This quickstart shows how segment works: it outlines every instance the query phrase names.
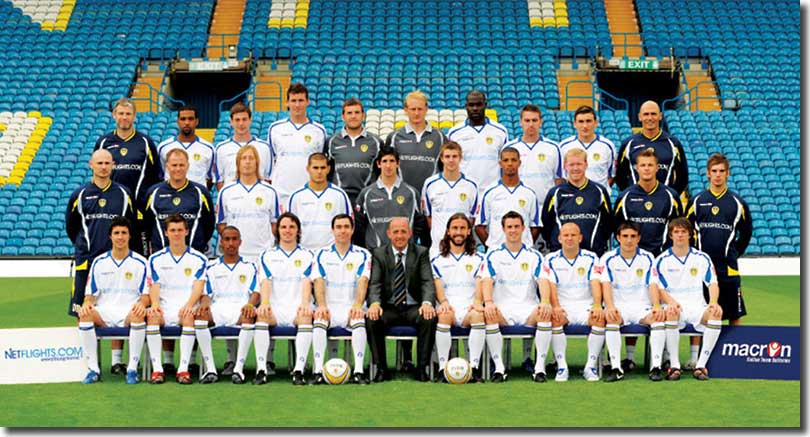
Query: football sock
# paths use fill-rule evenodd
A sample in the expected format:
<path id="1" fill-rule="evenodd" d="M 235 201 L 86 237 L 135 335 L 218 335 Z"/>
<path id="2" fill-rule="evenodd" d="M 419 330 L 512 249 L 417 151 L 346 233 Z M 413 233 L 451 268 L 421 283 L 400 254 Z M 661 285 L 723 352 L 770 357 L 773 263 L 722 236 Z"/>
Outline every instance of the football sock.
<path id="1" fill-rule="evenodd" d="M 698 357 L 700 349 L 700 344 L 691 344 L 690 342 L 690 361 L 695 362 L 698 360 Z"/>
<path id="2" fill-rule="evenodd" d="M 314 321 L 313 326 L 312 342 L 313 350 L 313 373 L 322 373 L 323 369 L 324 357 L 325 351 L 327 344 L 327 335 L 328 321 L 319 319 Z"/>
<path id="3" fill-rule="evenodd" d="M 174 351 L 172 350 L 169 351 L 165 350 L 163 352 L 163 362 L 174 364 Z M 171 341 L 173 345 L 174 340 L 171 340 Z"/>
<path id="4" fill-rule="evenodd" d="M 587 359 L 586 368 L 596 368 L 599 355 L 605 342 L 605 328 L 596 326 L 591 326 L 591 332 L 587 339 L 588 358 Z"/>
<path id="5" fill-rule="evenodd" d="M 605 341 L 609 353 L 611 366 L 613 369 L 617 369 L 621 368 L 621 336 L 619 324 L 607 324 L 605 330 Z"/>
<path id="6" fill-rule="evenodd" d="M 195 328 L 183 326 L 180 341 L 180 363 L 177 367 L 177 372 L 187 372 L 190 363 L 191 353 L 196 339 Z"/>
<path id="7" fill-rule="evenodd" d="M 679 348 L 680 334 L 678 326 L 678 321 L 666 321 L 666 348 L 669 353 L 670 359 L 670 368 L 679 368 L 681 367 L 679 359 Z"/>
<path id="8" fill-rule="evenodd" d="M 87 322 L 79 322 L 79 331 L 83 346 L 84 354 L 87 360 L 87 365 L 88 369 L 100 374 L 98 362 L 97 345 L 97 339 L 94 327 L 94 322 L 91 321 Z"/>
<path id="9" fill-rule="evenodd" d="M 664 348 L 666 340 L 666 331 L 664 322 L 654 322 L 651 326 L 651 330 L 649 339 L 651 351 L 651 368 L 661 367 Z"/>
<path id="10" fill-rule="evenodd" d="M 146 328 L 146 338 L 149 355 L 152 364 L 153 372 L 158 372 L 162 373 L 163 369 L 161 359 L 161 342 L 160 325 L 148 325 Z"/>
<path id="11" fill-rule="evenodd" d="M 552 335 L 551 334 L 551 322 L 537 322 L 536 327 L 535 338 L 536 358 L 535 362 L 534 373 L 545 373 L 545 363 Z"/>
<path id="12" fill-rule="evenodd" d="M 480 366 L 480 362 L 485 342 L 486 332 L 486 325 L 483 323 L 475 323 L 471 325 L 471 329 L 468 341 L 470 364 L 472 368 L 477 368 Z"/>
<path id="13" fill-rule="evenodd" d="M 121 349 L 111 349 L 111 365 L 114 365 L 122 363 L 123 350 Z"/>
<path id="14" fill-rule="evenodd" d="M 566 353 L 567 339 L 562 326 L 558 327 L 552 327 L 551 344 L 552 350 L 559 369 L 567 369 Z"/>
<path id="15" fill-rule="evenodd" d="M 313 326 L 310 324 L 303 325 L 298 325 L 295 340 L 296 356 L 296 360 L 294 368 L 294 371 L 299 371 L 303 373 L 306 364 L 306 360 L 312 343 L 313 333 Z"/>
<path id="16" fill-rule="evenodd" d="M 495 363 L 495 372 L 501 373 L 505 373 L 505 368 L 502 357 L 503 338 L 498 324 L 492 324 L 490 325 L 486 325 L 486 343 L 490 352 L 491 357 Z"/>
<path id="17" fill-rule="evenodd" d="M 268 347 L 268 343 L 270 340 L 269 331 L 269 327 L 267 323 L 258 322 L 255 324 L 254 341 L 254 347 L 257 365 L 257 371 L 266 371 L 266 359 Z"/>
<path id="18" fill-rule="evenodd" d="M 255 334 L 254 324 L 242 323 L 237 342 L 238 345 L 234 371 L 243 376 L 244 365 L 252 342 Z"/>
<path id="19" fill-rule="evenodd" d="M 450 331 L 450 325 L 444 324 L 437 324 L 435 338 L 435 342 L 439 363 L 439 369 L 443 370 L 447 361 L 449 358 L 449 352 L 452 342 Z"/>
<path id="20" fill-rule="evenodd" d="M 350 324 L 352 333 L 352 338 L 351 342 L 354 359 L 354 373 L 363 373 L 365 352 L 367 341 L 367 335 L 365 325 L 365 319 L 362 318 L 350 320 Z"/>
<path id="21" fill-rule="evenodd" d="M 236 362 L 237 359 L 239 343 L 238 340 L 232 340 L 230 339 L 225 341 L 227 353 L 227 357 L 226 361 L 232 362 Z M 250 325 L 252 330 L 254 325 Z M 241 335 L 241 330 L 240 333 Z"/>
<path id="22" fill-rule="evenodd" d="M 146 325 L 145 321 L 140 323 L 133 323 L 130 325 L 129 342 L 129 360 L 127 368 L 128 371 L 137 371 L 138 366 L 145 339 Z"/>
<path id="23" fill-rule="evenodd" d="M 212 338 L 207 320 L 195 320 L 195 333 L 206 368 L 204 373 L 217 373 L 215 362 L 212 350 Z"/>
<path id="24" fill-rule="evenodd" d="M 625 348 L 626 352 L 626 358 L 632 361 L 635 361 L 634 355 L 635 349 L 635 345 L 626 344 Z"/>
<path id="25" fill-rule="evenodd" d="M 703 337 L 703 347 L 698 360 L 697 361 L 697 368 L 704 368 L 715 346 L 721 332 L 722 324 L 722 320 L 707 320 L 706 327 Z"/>

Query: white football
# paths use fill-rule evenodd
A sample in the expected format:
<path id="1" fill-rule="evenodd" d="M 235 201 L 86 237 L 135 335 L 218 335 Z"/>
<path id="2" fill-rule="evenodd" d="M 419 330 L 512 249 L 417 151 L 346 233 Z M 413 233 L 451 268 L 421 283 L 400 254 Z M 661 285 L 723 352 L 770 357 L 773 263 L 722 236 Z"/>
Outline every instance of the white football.
<path id="1" fill-rule="evenodd" d="M 471 377 L 471 368 L 468 362 L 463 358 L 458 357 L 449 360 L 445 365 L 444 374 L 447 381 L 453 384 L 465 384 Z"/>
<path id="2" fill-rule="evenodd" d="M 324 363 L 324 370 L 323 374 L 324 378 L 328 384 L 335 385 L 343 384 L 349 380 L 350 376 L 350 368 L 347 362 L 339 358 L 333 358 Z"/>

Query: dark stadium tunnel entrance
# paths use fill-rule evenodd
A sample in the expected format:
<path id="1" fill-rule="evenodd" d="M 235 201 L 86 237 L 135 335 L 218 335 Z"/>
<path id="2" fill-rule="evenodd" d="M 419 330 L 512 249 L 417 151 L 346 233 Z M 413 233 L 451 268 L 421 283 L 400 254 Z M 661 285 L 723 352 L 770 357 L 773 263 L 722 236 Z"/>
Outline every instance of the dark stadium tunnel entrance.
<path id="1" fill-rule="evenodd" d="M 664 100 L 673 98 L 680 93 L 681 78 L 679 73 L 674 75 L 667 71 L 663 72 L 655 71 L 632 72 L 620 71 L 601 71 L 596 74 L 599 88 L 616 97 L 626 99 L 629 103 L 628 114 L 632 127 L 641 127 L 638 115 L 641 104 L 648 100 L 653 100 L 660 105 Z M 606 98 L 603 93 L 602 99 Z"/>
<path id="2" fill-rule="evenodd" d="M 198 128 L 207 129 L 217 128 L 219 120 L 219 103 L 233 97 L 249 88 L 251 83 L 251 74 L 242 71 L 206 72 L 189 72 L 177 71 L 171 78 L 169 89 L 173 98 L 181 100 L 198 108 L 199 120 Z"/>

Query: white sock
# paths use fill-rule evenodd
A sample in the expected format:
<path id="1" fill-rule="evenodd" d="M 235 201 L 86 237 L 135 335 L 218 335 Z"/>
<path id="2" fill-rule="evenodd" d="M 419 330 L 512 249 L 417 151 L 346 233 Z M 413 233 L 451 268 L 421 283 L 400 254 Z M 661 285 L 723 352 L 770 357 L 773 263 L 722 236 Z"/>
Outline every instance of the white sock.
<path id="1" fill-rule="evenodd" d="M 174 353 L 173 349 L 168 351 L 165 350 L 161 353 L 163 353 L 163 362 L 174 364 Z"/>
<path id="2" fill-rule="evenodd" d="M 666 321 L 666 348 L 669 353 L 670 359 L 670 367 L 680 369 L 679 352 L 680 333 L 678 327 L 678 321 Z"/>
<path id="3" fill-rule="evenodd" d="M 269 325 L 266 323 L 259 322 L 255 324 L 254 343 L 254 348 L 256 356 L 257 366 L 257 371 L 266 371 L 266 355 L 268 348 L 268 344 L 270 340 L 269 331 Z"/>
<path id="4" fill-rule="evenodd" d="M 558 327 L 553 327 L 552 330 L 551 343 L 552 351 L 554 354 L 558 369 L 567 369 L 566 353 L 567 343 L 567 339 L 562 326 Z"/>
<path id="5" fill-rule="evenodd" d="M 605 330 L 605 341 L 609 353 L 611 366 L 614 369 L 621 369 L 621 336 L 619 324 L 607 324 Z"/>
<path id="6" fill-rule="evenodd" d="M 532 357 L 532 353 L 533 339 L 529 338 L 524 338 L 523 340 L 522 338 L 523 352 L 523 359 L 531 358 Z"/>
<path id="7" fill-rule="evenodd" d="M 330 358 L 338 358 L 340 357 L 339 353 L 339 349 L 340 343 L 338 340 L 328 340 L 327 345 L 328 343 L 329 357 Z"/>
<path id="8" fill-rule="evenodd" d="M 535 339 L 536 356 L 534 373 L 545 373 L 545 363 L 552 336 L 551 333 L 551 322 L 537 322 L 536 326 Z"/>
<path id="9" fill-rule="evenodd" d="M 147 325 L 146 330 L 146 338 L 148 350 L 153 370 L 153 372 L 158 372 L 162 373 L 163 369 L 161 359 L 161 342 L 160 325 Z"/>
<path id="10" fill-rule="evenodd" d="M 236 362 L 238 358 L 238 340 L 229 339 L 225 341 L 226 345 L 227 357 L 226 361 L 231 362 Z M 250 324 L 251 328 L 254 326 Z M 240 333 L 241 335 L 241 330 Z"/>
<path id="11" fill-rule="evenodd" d="M 698 360 L 698 357 L 700 349 L 700 344 L 691 344 L 690 342 L 690 361 L 695 362 Z"/>
<path id="12" fill-rule="evenodd" d="M 367 343 L 367 335 L 365 325 L 365 319 L 354 319 L 349 321 L 352 333 L 352 338 L 351 343 L 354 356 L 354 373 L 363 373 L 364 367 L 364 363 L 365 351 Z"/>
<path id="13" fill-rule="evenodd" d="M 707 362 L 715 346 L 721 332 L 722 324 L 722 320 L 708 320 L 706 324 L 706 328 L 703 335 L 703 347 L 700 353 L 699 359 L 697 361 L 697 368 L 702 368 L 706 367 Z"/>
<path id="14" fill-rule="evenodd" d="M 186 327 L 182 327 L 182 332 L 180 340 L 180 363 L 177 368 L 177 372 L 188 372 L 188 367 L 190 363 L 191 354 L 195 343 L 196 336 L 194 327 Z"/>
<path id="15" fill-rule="evenodd" d="M 122 363 L 123 350 L 121 349 L 111 349 L 111 365 L 114 365 Z"/>
<path id="16" fill-rule="evenodd" d="M 87 365 L 88 369 L 97 373 L 100 373 L 98 362 L 98 355 L 97 350 L 98 348 L 96 335 L 93 321 L 87 322 L 79 322 L 79 332 L 83 347 L 85 357 L 87 361 Z"/>
<path id="17" fill-rule="evenodd" d="M 626 358 L 632 361 L 635 361 L 634 355 L 635 349 L 635 345 L 626 344 L 625 348 L 626 352 Z"/>
<path id="18" fill-rule="evenodd" d="M 449 358 L 449 353 L 452 342 L 450 331 L 450 325 L 444 324 L 437 324 L 435 338 L 435 342 L 439 363 L 439 369 L 444 370 L 446 362 Z"/>
<path id="19" fill-rule="evenodd" d="M 130 325 L 129 342 L 129 360 L 127 368 L 128 371 L 137 371 L 138 366 L 145 339 L 146 327 L 146 322 L 140 323 L 133 323 Z"/>
<path id="20" fill-rule="evenodd" d="M 322 373 L 323 371 L 324 356 L 327 344 L 327 335 L 328 321 L 319 319 L 314 321 L 313 326 L 312 342 L 313 352 L 313 373 Z"/>
<path id="21" fill-rule="evenodd" d="M 275 341 L 271 338 L 269 341 L 267 353 L 267 361 L 273 362 L 274 360 Z"/>
<path id="22" fill-rule="evenodd" d="M 485 342 L 486 332 L 486 325 L 483 323 L 475 323 L 471 325 L 471 329 L 468 341 L 470 366 L 473 368 L 479 368 L 482 354 Z"/>
<path id="23" fill-rule="evenodd" d="M 605 342 L 605 328 L 596 326 L 591 326 L 591 332 L 587 339 L 588 358 L 587 359 L 586 368 L 596 368 L 598 359 Z"/>
<path id="24" fill-rule="evenodd" d="M 491 325 L 486 325 L 486 343 L 489 349 L 491 357 L 495 363 L 495 372 L 505 374 L 505 368 L 502 357 L 503 342 L 503 338 L 498 324 L 493 324 Z"/>
<path id="25" fill-rule="evenodd" d="M 212 338 L 207 320 L 195 320 L 195 333 L 206 368 L 204 373 L 217 373 L 215 362 L 212 350 Z"/>
<path id="26" fill-rule="evenodd" d="M 191 354 L 189 359 L 189 363 L 197 363 L 197 356 L 198 348 L 194 347 L 196 348 L 192 348 Z"/>
<path id="27" fill-rule="evenodd" d="M 296 360 L 294 368 L 294 371 L 299 371 L 303 373 L 305 368 L 306 362 L 312 342 L 313 334 L 313 326 L 310 324 L 305 325 L 298 325 L 295 340 L 296 356 Z"/>
<path id="28" fill-rule="evenodd" d="M 662 360 L 666 339 L 666 330 L 664 322 L 656 322 L 651 325 L 651 330 L 649 339 L 651 351 L 651 368 L 660 368 L 662 364 Z"/>
<path id="29" fill-rule="evenodd" d="M 237 342 L 237 353 L 234 371 L 244 377 L 244 366 L 251 344 L 253 340 L 255 331 L 254 328 L 254 324 L 242 323 Z"/>

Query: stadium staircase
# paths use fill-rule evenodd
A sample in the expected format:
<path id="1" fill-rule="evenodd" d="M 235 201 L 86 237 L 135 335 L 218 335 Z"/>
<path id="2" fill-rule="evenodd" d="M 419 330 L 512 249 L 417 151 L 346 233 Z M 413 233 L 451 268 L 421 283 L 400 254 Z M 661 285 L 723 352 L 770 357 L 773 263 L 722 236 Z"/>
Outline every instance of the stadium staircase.
<path id="1" fill-rule="evenodd" d="M 196 134 L 201 138 L 211 143 L 215 140 L 214 139 L 216 133 L 216 129 L 212 128 L 208 129 L 197 128 L 199 129 L 196 129 Z"/>
<path id="2" fill-rule="evenodd" d="M 239 43 L 239 35 L 241 31 L 246 0 L 217 0 L 212 18 L 210 24 L 208 42 L 206 50 L 206 55 L 208 59 L 219 59 L 229 57 L 229 46 L 237 47 Z"/>
<path id="3" fill-rule="evenodd" d="M 641 36 L 636 11 L 634 0 L 604 0 L 606 14 L 614 49 L 614 57 L 622 57 L 627 56 L 633 58 L 637 58 L 643 55 Z"/>
<path id="4" fill-rule="evenodd" d="M 136 112 L 157 112 L 160 108 L 160 95 L 162 91 L 165 75 L 165 71 L 161 62 L 157 61 L 146 62 L 140 72 L 133 88 L 131 97 L 136 107 Z"/>
<path id="5" fill-rule="evenodd" d="M 262 61 L 258 62 L 254 77 L 254 93 L 253 98 L 255 103 L 254 110 L 264 112 L 278 112 L 287 109 L 286 95 L 286 91 L 291 82 L 291 77 L 292 73 L 289 62 L 285 60 L 272 62 L 270 61 Z"/>
<path id="6" fill-rule="evenodd" d="M 559 107 L 553 109 L 561 109 L 567 111 L 573 111 L 584 104 L 598 108 L 593 99 L 593 73 L 589 64 L 585 63 L 576 65 L 569 61 L 561 61 L 557 74 L 559 90 Z"/>
<path id="7" fill-rule="evenodd" d="M 688 68 L 683 70 L 686 87 L 690 92 L 691 96 L 688 107 L 692 111 L 720 111 L 721 109 L 717 84 L 712 79 L 708 70 L 699 62 L 689 63 Z"/>

